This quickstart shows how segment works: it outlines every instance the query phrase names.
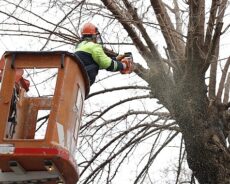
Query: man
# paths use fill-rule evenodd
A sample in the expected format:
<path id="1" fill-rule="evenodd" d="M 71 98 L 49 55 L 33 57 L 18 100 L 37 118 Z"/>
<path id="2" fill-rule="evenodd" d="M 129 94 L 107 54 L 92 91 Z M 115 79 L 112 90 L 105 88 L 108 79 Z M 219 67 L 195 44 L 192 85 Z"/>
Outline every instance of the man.
<path id="1" fill-rule="evenodd" d="M 114 72 L 119 71 L 122 73 L 127 73 L 126 70 L 129 69 L 127 63 L 118 61 L 119 55 L 116 60 L 116 58 L 111 58 L 106 55 L 102 47 L 102 42 L 100 34 L 96 26 L 90 23 L 87 23 L 82 27 L 81 32 L 81 41 L 80 43 L 76 45 L 76 50 L 75 54 L 81 59 L 85 66 L 88 75 L 90 80 L 90 85 L 92 85 L 95 81 L 95 79 L 98 73 L 99 69 L 106 69 L 106 70 Z"/>

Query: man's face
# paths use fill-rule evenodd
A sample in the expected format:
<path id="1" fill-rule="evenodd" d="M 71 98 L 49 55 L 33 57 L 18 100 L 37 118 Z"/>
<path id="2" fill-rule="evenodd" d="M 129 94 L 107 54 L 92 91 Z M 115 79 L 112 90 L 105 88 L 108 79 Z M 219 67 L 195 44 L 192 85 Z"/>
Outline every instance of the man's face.
<path id="1" fill-rule="evenodd" d="M 100 33 L 98 32 L 96 36 L 96 43 L 103 45 L 103 43 Z"/>

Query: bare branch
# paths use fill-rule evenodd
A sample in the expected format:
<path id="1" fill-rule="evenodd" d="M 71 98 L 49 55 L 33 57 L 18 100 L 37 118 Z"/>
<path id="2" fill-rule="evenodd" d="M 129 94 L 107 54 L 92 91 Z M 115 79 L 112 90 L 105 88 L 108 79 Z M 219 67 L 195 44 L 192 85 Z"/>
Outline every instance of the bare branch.
<path id="1" fill-rule="evenodd" d="M 123 0 L 124 3 L 128 11 L 131 15 L 134 21 L 134 23 L 136 26 L 140 31 L 147 44 L 153 55 L 153 59 L 154 58 L 158 55 L 159 55 L 158 50 L 156 48 L 154 44 L 148 34 L 145 27 L 143 25 L 142 21 L 139 17 L 137 13 L 137 9 L 132 6 L 131 3 L 128 2 L 128 0 Z M 160 56 L 158 56 L 156 59 L 160 58 Z"/>
<path id="2" fill-rule="evenodd" d="M 216 98 L 216 81 L 217 73 L 217 69 L 218 57 L 217 59 L 216 55 L 213 55 L 211 59 L 210 72 L 209 87 L 209 98 L 213 100 Z M 216 49 L 216 52 L 220 52 L 218 50 L 218 46 Z"/>
<path id="3" fill-rule="evenodd" d="M 195 1 L 191 0 L 190 2 L 189 0 L 189 19 L 188 30 L 187 37 L 188 35 L 187 42 L 187 57 L 191 59 L 186 63 L 191 66 L 188 67 L 196 67 L 196 69 L 195 68 L 191 68 L 191 70 L 197 70 L 202 67 L 203 63 L 204 58 L 205 60 L 205 55 L 203 51 L 204 39 L 204 22 L 205 18 L 204 16 L 205 10 L 205 6 L 204 8 L 205 1 L 201 0 Z"/>
<path id="4" fill-rule="evenodd" d="M 134 184 L 138 184 L 137 183 L 145 172 L 150 167 L 152 163 L 155 159 L 165 146 L 171 142 L 178 134 L 178 132 L 174 133 L 171 137 L 168 137 L 168 138 L 165 142 L 156 152 L 149 160 L 148 162 L 136 178 L 134 182 Z"/>
<path id="5" fill-rule="evenodd" d="M 206 31 L 206 34 L 204 46 L 206 50 L 206 52 L 208 52 L 208 48 L 210 45 L 211 41 L 214 28 L 215 20 L 218 7 L 218 0 L 213 0 L 212 3 L 210 11 L 210 14 L 208 24 Z"/>
<path id="6" fill-rule="evenodd" d="M 44 49 L 49 42 L 52 35 L 63 21 L 67 19 L 70 14 L 75 10 L 77 9 L 75 8 L 77 8 L 85 2 L 85 0 L 83 0 L 80 2 L 66 14 L 55 26 L 51 33 L 49 35 L 46 42 L 40 50 L 43 51 L 41 50 L 45 50 Z"/>
<path id="7" fill-rule="evenodd" d="M 230 73 L 228 73 L 227 79 L 225 84 L 225 88 L 223 102 L 225 104 L 227 104 L 229 100 L 230 85 Z"/>
<path id="8" fill-rule="evenodd" d="M 184 45 L 182 45 L 179 37 L 175 29 L 167 12 L 161 0 L 151 0 L 151 3 L 156 15 L 163 34 L 168 47 L 170 53 L 172 58 L 175 59 L 176 59 L 180 58 L 184 56 Z"/>
<path id="9" fill-rule="evenodd" d="M 214 60 L 213 59 L 213 55 L 216 58 L 218 58 L 219 50 L 218 51 L 219 45 L 220 37 L 223 24 L 224 23 L 220 22 L 216 25 L 215 31 L 212 42 L 211 41 L 211 45 L 208 53 L 207 54 L 205 61 L 205 63 L 204 67 L 203 72 L 207 71 L 208 68 L 210 64 L 210 61 Z"/>
<path id="10" fill-rule="evenodd" d="M 124 28 L 128 33 L 130 37 L 133 41 L 135 45 L 138 49 L 141 54 L 145 57 L 150 58 L 151 54 L 150 50 L 146 47 L 139 37 L 135 30 L 133 28 L 128 21 L 127 22 L 125 17 L 124 17 L 126 14 L 120 10 L 120 9 L 113 1 L 109 0 L 101 0 L 104 4 L 115 16 L 118 20 L 123 26 Z M 158 57 L 157 59 L 159 59 Z"/>
<path id="11" fill-rule="evenodd" d="M 217 102 L 219 102 L 220 104 L 222 95 L 224 88 L 224 86 L 226 78 L 230 63 L 230 56 L 227 61 L 226 62 L 226 63 L 222 72 L 221 80 L 220 81 L 219 88 L 217 94 Z"/>
<path id="12" fill-rule="evenodd" d="M 121 100 L 121 101 L 114 104 L 109 107 L 102 112 L 95 118 L 91 120 L 81 127 L 81 129 L 84 129 L 88 127 L 94 122 L 100 118 L 106 113 L 110 110 L 117 106 L 122 104 L 126 102 L 138 99 L 149 98 L 152 96 L 150 95 L 142 95 L 144 96 L 132 97 L 128 98 L 124 100 Z"/>
<path id="13" fill-rule="evenodd" d="M 227 0 L 223 0 L 221 3 L 216 5 L 214 1 L 213 6 L 213 10 L 214 12 L 211 11 L 210 18 L 210 26 L 207 27 L 211 30 L 207 30 L 206 48 L 208 43 L 210 45 L 208 50 L 207 53 L 207 58 L 206 56 L 204 71 L 206 71 L 207 70 L 210 63 L 209 62 L 213 55 L 214 55 L 218 58 L 216 51 L 219 46 L 219 42 L 221 34 L 221 32 L 223 25 L 223 19 L 225 12 L 226 8 Z M 215 10 L 217 5 L 219 5 L 218 14 L 216 19 L 216 25 L 213 37 L 212 36 L 212 41 L 211 39 L 211 35 L 208 35 L 212 33 L 213 26 L 212 26 L 214 19 L 214 15 L 211 14 L 213 14 L 217 11 Z M 210 31 L 211 31 L 211 32 L 207 32 Z"/>
<path id="14" fill-rule="evenodd" d="M 119 87 L 115 88 L 107 89 L 100 91 L 89 94 L 88 97 L 89 98 L 99 94 L 103 94 L 103 93 L 115 91 L 119 90 L 134 89 L 143 89 L 150 90 L 150 88 L 145 86 L 122 86 L 124 87 Z"/>

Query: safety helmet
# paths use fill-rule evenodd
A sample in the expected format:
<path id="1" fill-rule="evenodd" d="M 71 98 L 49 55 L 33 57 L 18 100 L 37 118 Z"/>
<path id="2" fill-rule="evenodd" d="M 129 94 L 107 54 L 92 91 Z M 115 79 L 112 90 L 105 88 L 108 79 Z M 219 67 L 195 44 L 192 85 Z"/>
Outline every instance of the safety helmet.
<path id="1" fill-rule="evenodd" d="M 82 36 L 87 35 L 95 35 L 99 34 L 97 27 L 91 23 L 88 23 L 84 24 L 81 30 L 81 32 Z"/>

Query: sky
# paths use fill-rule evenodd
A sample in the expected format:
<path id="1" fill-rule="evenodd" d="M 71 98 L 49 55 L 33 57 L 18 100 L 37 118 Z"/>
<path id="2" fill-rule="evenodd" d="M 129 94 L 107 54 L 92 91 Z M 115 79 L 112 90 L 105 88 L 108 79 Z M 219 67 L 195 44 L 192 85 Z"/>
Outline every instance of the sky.
<path id="1" fill-rule="evenodd" d="M 45 42 L 45 40 L 22 36 L 18 37 L 12 36 L 7 36 L 1 35 L 0 38 L 0 56 L 7 50 L 31 50 L 36 51 L 40 50 Z M 91 87 L 91 93 L 103 89 L 121 86 L 137 84 L 138 85 L 147 85 L 147 83 L 142 80 L 134 74 L 128 75 L 117 75 L 114 77 L 112 77 L 108 80 L 103 80 L 109 73 L 105 71 L 101 71 L 98 77 L 99 82 Z M 99 106 L 102 106 L 102 108 L 108 107 L 109 105 L 127 97 L 137 95 L 138 91 L 121 91 L 123 92 L 116 93 L 112 95 L 110 94 L 99 96 L 89 100 L 85 104 L 87 114 L 92 111 Z M 156 171 L 163 169 L 168 163 L 176 159 L 173 153 L 177 154 L 178 150 L 173 149 L 169 148 L 165 149 L 160 156 L 156 161 L 157 169 L 155 166 L 152 170 L 152 173 L 154 173 L 154 179 L 158 181 L 159 184 L 162 183 L 162 173 Z M 47 18 L 51 21 L 55 23 L 59 22 L 60 18 L 65 16 L 63 12 L 59 12 L 57 17 L 57 9 L 53 8 L 49 10 L 45 13 L 40 13 L 47 9 L 47 4 L 42 4 L 48 1 L 38 1 L 40 5 L 37 5 L 34 0 L 34 5 L 30 8 L 36 13 L 45 18 Z M 156 100 L 147 100 L 136 104 L 131 103 L 117 109 L 117 113 L 121 113 L 127 109 L 131 106 L 135 109 L 139 110 L 144 108 L 149 109 L 153 109 L 152 104 L 156 102 Z M 145 146 L 149 147 L 150 142 L 146 142 L 144 146 L 139 148 L 138 152 L 140 155 L 135 155 L 132 160 L 127 161 L 128 168 L 131 178 L 136 175 L 136 170 L 134 168 L 138 163 L 135 162 L 139 157 L 145 153 Z M 230 41 L 230 30 L 228 30 L 225 35 L 221 38 L 220 58 L 227 58 L 229 55 Z M 112 47 L 121 52 L 121 53 L 129 51 L 132 51 L 134 55 L 134 61 L 140 63 L 147 68 L 146 62 L 143 59 L 133 46 L 122 46 L 118 47 L 114 46 Z M 122 167 L 120 174 L 121 177 L 115 179 L 113 184 L 120 184 L 122 179 L 122 183 L 129 183 L 130 177 L 127 177 L 127 167 Z M 38 23 L 41 27 L 51 26 L 45 23 L 36 17 L 30 16 L 25 13 L 19 16 L 34 23 Z M 102 28 L 105 25 L 104 18 L 96 15 L 90 20 L 94 23 Z M 153 36 L 153 40 L 157 42 L 159 50 L 163 51 L 162 45 L 163 41 L 158 37 L 162 37 L 158 33 L 154 31 Z M 58 50 L 63 49 L 73 53 L 74 49 L 74 45 L 67 45 L 69 46 L 58 47 Z M 12 7 L 7 7 L 0 2 L 0 10 L 2 11 L 11 12 Z M 226 19 L 224 27 L 228 26 L 230 23 L 230 16 L 229 7 L 226 15 Z M 55 48 L 58 44 L 54 43 L 48 45 L 49 49 Z M 171 146 L 178 146 L 179 142 L 178 143 L 179 137 L 176 141 L 171 144 Z M 119 27 L 113 26 L 106 31 L 110 31 L 118 29 Z M 0 22 L 7 22 L 4 16 L 0 16 Z M 24 27 L 15 26 L 15 29 L 24 29 Z M 107 118 L 112 115 L 108 113 L 105 117 Z M 3 28 L 0 24 L 0 33 Z M 109 39 L 109 35 L 107 35 L 107 39 Z M 110 40 L 115 40 L 116 36 L 115 38 Z M 50 17 L 45 17 L 48 15 Z M 223 64 L 225 62 L 220 62 Z"/>

